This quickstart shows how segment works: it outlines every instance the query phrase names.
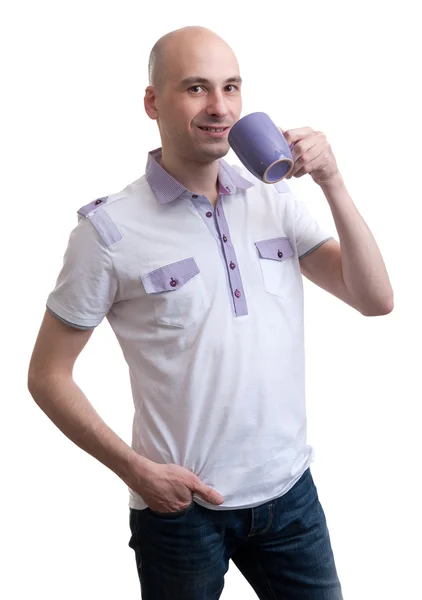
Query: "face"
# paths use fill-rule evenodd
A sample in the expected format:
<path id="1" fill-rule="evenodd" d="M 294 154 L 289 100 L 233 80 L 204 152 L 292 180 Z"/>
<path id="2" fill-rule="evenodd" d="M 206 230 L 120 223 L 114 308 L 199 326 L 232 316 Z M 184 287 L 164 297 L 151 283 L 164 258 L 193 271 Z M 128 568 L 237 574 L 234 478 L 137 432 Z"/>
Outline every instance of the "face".
<path id="1" fill-rule="evenodd" d="M 163 75 L 164 86 L 159 90 L 147 87 L 145 99 L 145 108 L 149 116 L 158 121 L 163 149 L 183 159 L 204 163 L 209 163 L 226 155 L 229 151 L 228 134 L 230 128 L 239 118 L 242 110 L 241 85 L 238 62 L 231 50 L 221 39 L 207 39 L 189 40 L 189 45 L 178 44 L 174 51 L 166 53 L 165 68 Z"/>

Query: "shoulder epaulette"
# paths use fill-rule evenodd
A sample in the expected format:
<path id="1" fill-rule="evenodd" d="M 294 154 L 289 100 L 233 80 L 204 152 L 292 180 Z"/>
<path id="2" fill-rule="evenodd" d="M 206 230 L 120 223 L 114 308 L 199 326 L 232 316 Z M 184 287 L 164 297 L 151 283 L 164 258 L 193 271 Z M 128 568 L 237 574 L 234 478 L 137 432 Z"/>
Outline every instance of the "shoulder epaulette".
<path id="1" fill-rule="evenodd" d="M 290 191 L 290 189 L 286 181 L 285 180 L 281 180 L 281 181 L 275 183 L 274 186 L 280 194 L 281 193 L 285 192 L 289 193 Z"/>
<path id="2" fill-rule="evenodd" d="M 99 209 L 101 207 L 105 205 L 108 199 L 108 195 L 97 199 L 81 207 L 77 212 L 79 214 L 83 216 L 88 216 L 88 214 Z"/>
<path id="3" fill-rule="evenodd" d="M 109 215 L 103 208 L 106 204 L 108 200 L 108 196 L 99 198 L 81 207 L 76 213 L 89 219 L 97 231 L 105 245 L 108 246 L 122 239 L 122 235 Z"/>

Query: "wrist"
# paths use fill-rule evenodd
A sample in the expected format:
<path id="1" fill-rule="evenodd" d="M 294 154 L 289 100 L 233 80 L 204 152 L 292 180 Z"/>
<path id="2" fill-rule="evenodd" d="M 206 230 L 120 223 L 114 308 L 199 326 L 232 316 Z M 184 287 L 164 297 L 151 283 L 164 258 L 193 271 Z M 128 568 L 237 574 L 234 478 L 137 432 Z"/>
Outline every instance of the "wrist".
<path id="1" fill-rule="evenodd" d="M 118 475 L 125 483 L 129 485 L 135 481 L 139 482 L 140 480 L 144 480 L 152 475 L 157 464 L 154 462 L 142 456 L 133 450 L 131 450 L 120 464 Z"/>
<path id="2" fill-rule="evenodd" d="M 343 188 L 345 187 L 345 184 L 342 176 L 340 172 L 338 170 L 331 178 L 321 183 L 320 186 L 323 191 L 330 191 Z"/>

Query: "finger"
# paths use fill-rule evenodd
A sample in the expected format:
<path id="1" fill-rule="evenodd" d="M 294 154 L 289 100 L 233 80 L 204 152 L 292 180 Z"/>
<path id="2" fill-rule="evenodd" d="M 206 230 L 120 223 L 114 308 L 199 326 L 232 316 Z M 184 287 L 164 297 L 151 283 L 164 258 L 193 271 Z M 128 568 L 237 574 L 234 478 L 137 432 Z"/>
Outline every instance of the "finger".
<path id="1" fill-rule="evenodd" d="M 188 484 L 189 489 L 193 492 L 197 493 L 202 498 L 206 501 L 215 504 L 220 504 L 224 502 L 224 497 L 220 493 L 204 484 L 197 476 L 194 481 L 190 480 Z"/>
<path id="2" fill-rule="evenodd" d="M 283 131 L 283 134 L 286 139 L 289 143 L 295 143 L 307 136 L 311 134 L 314 130 L 312 128 L 308 127 L 303 127 L 305 128 L 300 128 L 292 129 L 285 131 Z"/>
<path id="3" fill-rule="evenodd" d="M 293 170 L 291 174 L 293 176 L 302 168 L 303 168 L 305 164 L 309 163 L 320 156 L 323 150 L 316 144 L 308 150 L 302 155 L 295 159 L 294 155 L 296 148 L 292 151 L 292 153 L 294 160 L 294 165 Z"/>
<path id="4" fill-rule="evenodd" d="M 293 142 L 289 144 L 289 149 L 292 150 L 294 146 L 294 142 Z M 283 134 L 284 136 L 285 130 L 283 130 L 280 126 L 279 129 Z M 286 140 L 287 142 L 287 139 Z"/>
<path id="5" fill-rule="evenodd" d="M 312 132 L 311 134 L 295 143 L 292 152 L 292 157 L 295 162 L 303 156 L 310 150 L 318 145 L 319 140 L 319 136 L 317 132 Z"/>
<path id="6" fill-rule="evenodd" d="M 322 150 L 318 149 L 316 146 L 311 149 L 302 157 L 296 162 L 295 162 L 293 170 L 287 178 L 288 179 L 294 176 L 298 178 L 305 174 L 310 170 L 314 170 L 318 167 L 320 162 L 320 158 L 322 154 Z"/>

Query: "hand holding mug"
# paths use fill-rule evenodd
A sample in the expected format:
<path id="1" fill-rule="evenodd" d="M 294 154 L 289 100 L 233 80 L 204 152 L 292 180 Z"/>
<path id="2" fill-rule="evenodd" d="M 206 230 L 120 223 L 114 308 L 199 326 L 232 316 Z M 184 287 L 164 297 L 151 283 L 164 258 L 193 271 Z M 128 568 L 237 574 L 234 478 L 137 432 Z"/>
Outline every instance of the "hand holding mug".
<path id="1" fill-rule="evenodd" d="M 289 179 L 293 176 L 300 177 L 308 173 L 318 185 L 329 183 L 340 177 L 337 165 L 333 154 L 324 134 L 308 127 L 288 130 L 286 131 L 276 126 L 267 114 L 262 112 L 254 112 L 243 117 L 234 124 L 229 133 L 228 138 L 230 146 L 247 169 L 264 183 L 273 184 L 285 178 Z"/>

